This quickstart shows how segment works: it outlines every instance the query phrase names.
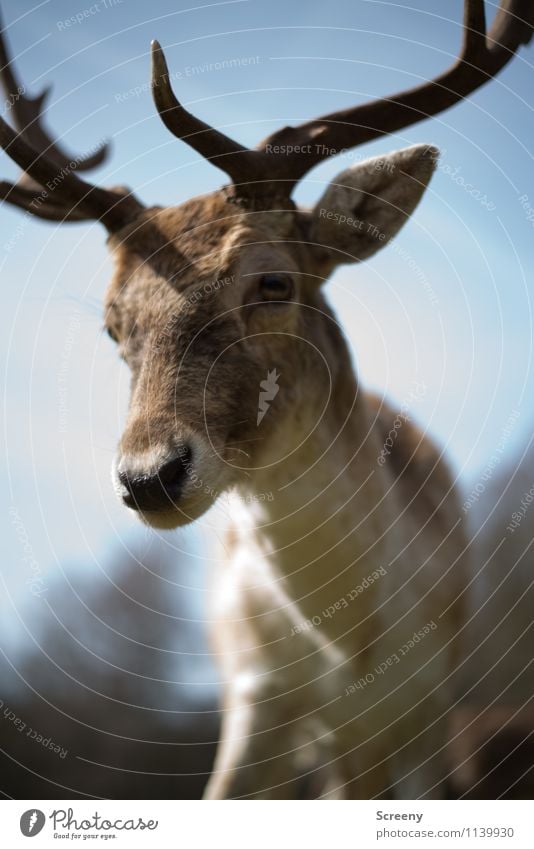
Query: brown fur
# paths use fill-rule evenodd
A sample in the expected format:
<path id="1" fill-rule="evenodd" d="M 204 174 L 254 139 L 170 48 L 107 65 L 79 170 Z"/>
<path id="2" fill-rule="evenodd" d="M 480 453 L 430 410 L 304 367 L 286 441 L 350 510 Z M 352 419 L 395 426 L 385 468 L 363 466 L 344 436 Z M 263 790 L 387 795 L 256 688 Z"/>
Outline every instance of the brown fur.
<path id="1" fill-rule="evenodd" d="M 144 520 L 157 527 L 173 527 L 200 517 L 224 492 L 235 490 L 253 503 L 246 517 L 235 516 L 227 550 L 231 558 L 218 599 L 232 598 L 216 613 L 218 646 L 226 685 L 223 739 L 208 793 L 209 797 L 293 795 L 296 791 L 294 744 L 304 734 L 307 763 L 316 763 L 348 797 L 384 793 L 397 782 L 400 793 L 441 791 L 444 766 L 416 766 L 422 754 L 418 736 L 431 719 L 427 746 L 440 747 L 451 688 L 440 684 L 454 667 L 462 613 L 459 604 L 463 542 L 453 484 L 439 452 L 412 422 L 405 420 L 383 465 L 376 461 L 395 417 L 391 408 L 362 391 L 355 376 L 342 332 L 323 295 L 321 284 L 339 262 L 356 261 L 386 244 L 413 211 L 432 173 L 436 153 L 420 147 L 390 155 L 387 169 L 374 160 L 342 174 L 313 210 L 246 211 L 229 201 L 223 192 L 195 199 L 175 208 L 148 210 L 109 240 L 117 268 L 106 298 L 106 322 L 132 372 L 131 405 L 119 452 L 120 462 L 142 474 L 154 474 L 185 442 L 193 446 L 193 460 L 181 497 L 164 512 L 143 513 Z M 435 619 L 439 626 L 404 667 L 389 672 L 388 687 L 404 694 L 391 704 L 390 689 L 374 688 L 389 708 L 374 707 L 372 689 L 353 702 L 334 697 L 375 667 L 425 623 Z M 287 641 L 290 630 L 345 595 L 379 565 L 387 564 L 387 576 L 367 590 L 356 606 L 342 609 L 301 640 Z M 262 297 L 261 275 L 277 272 L 291 277 L 293 292 L 283 303 L 270 303 Z M 279 391 L 260 427 L 257 421 L 259 388 L 269 372 L 280 377 Z M 361 226 L 354 237 L 338 220 L 355 209 L 358 215 L 380 239 Z M 321 729 L 330 733 L 335 768 L 330 768 Z M 257 761 L 268 765 L 253 771 L 247 765 Z M 409 710 L 412 698 L 425 709 Z M 393 711 L 395 730 L 386 733 Z M 279 655 L 279 644 L 292 654 Z"/>

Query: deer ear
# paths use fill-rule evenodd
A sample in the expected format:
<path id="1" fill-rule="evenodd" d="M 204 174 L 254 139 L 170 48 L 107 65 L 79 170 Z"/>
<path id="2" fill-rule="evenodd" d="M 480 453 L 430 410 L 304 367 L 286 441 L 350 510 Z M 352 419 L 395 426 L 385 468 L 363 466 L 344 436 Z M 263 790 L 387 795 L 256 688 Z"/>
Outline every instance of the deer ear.
<path id="1" fill-rule="evenodd" d="M 414 211 L 426 188 L 435 169 L 439 153 L 436 148 L 425 145 L 419 145 L 367 160 L 342 172 L 331 183 L 311 213 L 311 240 L 323 255 L 331 269 L 338 264 L 360 261 L 372 255 L 392 239 Z"/>

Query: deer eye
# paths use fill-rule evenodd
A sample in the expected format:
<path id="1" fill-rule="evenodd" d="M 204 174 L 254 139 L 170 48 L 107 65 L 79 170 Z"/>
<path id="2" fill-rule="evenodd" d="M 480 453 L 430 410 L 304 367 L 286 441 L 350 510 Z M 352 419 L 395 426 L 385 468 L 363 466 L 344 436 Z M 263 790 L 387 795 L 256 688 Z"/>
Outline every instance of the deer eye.
<path id="1" fill-rule="evenodd" d="M 264 274 L 260 279 L 259 287 L 262 299 L 268 301 L 281 301 L 288 300 L 293 295 L 293 282 L 289 275 L 281 273 Z"/>

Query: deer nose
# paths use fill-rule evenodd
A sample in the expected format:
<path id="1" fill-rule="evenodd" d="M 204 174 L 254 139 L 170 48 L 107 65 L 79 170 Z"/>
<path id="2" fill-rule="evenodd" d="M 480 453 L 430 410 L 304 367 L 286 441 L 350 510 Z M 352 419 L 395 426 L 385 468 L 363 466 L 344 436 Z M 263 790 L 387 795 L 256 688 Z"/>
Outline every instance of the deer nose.
<path id="1" fill-rule="evenodd" d="M 121 496 L 124 504 L 133 509 L 141 511 L 158 512 L 171 508 L 175 502 L 180 496 L 187 478 L 188 467 L 191 462 L 192 452 L 189 446 L 183 445 L 179 450 L 178 455 L 168 460 L 154 472 L 144 473 L 137 471 L 133 472 L 119 465 L 118 474 L 118 479 L 121 486 Z"/>

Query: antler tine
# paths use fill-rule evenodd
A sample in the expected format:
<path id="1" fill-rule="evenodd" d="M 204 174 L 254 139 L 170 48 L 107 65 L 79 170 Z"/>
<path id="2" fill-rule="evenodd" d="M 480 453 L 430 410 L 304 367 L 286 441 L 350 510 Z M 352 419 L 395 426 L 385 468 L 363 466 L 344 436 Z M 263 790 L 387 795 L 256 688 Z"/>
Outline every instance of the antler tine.
<path id="1" fill-rule="evenodd" d="M 134 198 L 114 190 L 102 189 L 87 183 L 66 168 L 59 171 L 56 163 L 39 154 L 0 117 L 0 145 L 6 152 L 33 181 L 44 188 L 40 196 L 47 200 L 53 191 L 57 191 L 58 202 L 52 202 L 57 209 L 61 206 L 66 220 L 74 220 L 78 211 L 85 218 L 102 220 L 105 225 L 112 229 L 119 227 L 125 223 L 125 218 L 130 217 L 134 206 L 139 209 L 139 204 Z M 39 197 L 39 189 L 35 186 L 33 193 L 35 197 Z M 68 210 L 73 210 L 73 215 L 69 219 L 67 215 Z"/>
<path id="2" fill-rule="evenodd" d="M 524 0 L 501 0 L 491 29 L 487 39 L 489 52 L 496 56 L 501 53 L 507 59 L 508 52 L 514 53 L 520 44 L 528 44 L 532 37 L 534 25 L 534 7 Z"/>
<path id="3" fill-rule="evenodd" d="M 498 73 L 510 60 L 520 45 L 528 43 L 532 37 L 534 25 L 534 4 L 529 0 L 501 0 L 491 31 L 486 35 L 484 0 L 464 0 L 464 36 L 462 49 L 458 59 L 450 69 L 435 79 L 402 93 L 353 108 L 332 113 L 295 127 L 286 127 L 270 136 L 257 146 L 257 150 L 268 155 L 271 149 L 279 144 L 309 150 L 306 154 L 271 158 L 271 173 L 275 170 L 277 178 L 286 177 L 291 188 L 314 165 L 344 149 L 348 149 L 408 126 L 446 110 L 470 94 Z"/>
<path id="4" fill-rule="evenodd" d="M 88 213 L 84 213 L 78 208 L 72 208 L 56 203 L 49 199 L 45 200 L 42 195 L 19 184 L 15 185 L 5 181 L 0 181 L 0 200 L 7 202 L 34 216 L 48 220 L 61 221 L 77 221 L 90 220 L 94 217 Z"/>
<path id="5" fill-rule="evenodd" d="M 101 143 L 94 153 L 81 156 L 74 156 L 53 140 L 42 124 L 43 106 L 50 93 L 50 86 L 31 98 L 26 95 L 26 88 L 18 79 L 5 37 L 5 30 L 0 11 L 0 82 L 7 97 L 11 99 L 10 108 L 14 124 L 19 133 L 23 133 L 26 140 L 38 153 L 43 153 L 61 169 L 70 163 L 76 162 L 76 171 L 87 171 L 103 163 L 109 157 L 110 147 L 108 142 Z"/>
<path id="6" fill-rule="evenodd" d="M 202 156 L 224 171 L 235 185 L 247 186 L 248 182 L 265 179 L 265 172 L 263 168 L 263 158 L 260 153 L 242 146 L 221 132 L 194 116 L 183 107 L 174 94 L 170 83 L 168 66 L 159 41 L 153 40 L 151 44 L 152 68 L 151 84 L 154 102 L 162 120 L 171 133 L 188 144 Z"/>
<path id="7" fill-rule="evenodd" d="M 448 109 L 488 81 L 506 65 L 520 45 L 531 41 L 534 25 L 534 3 L 530 0 L 501 0 L 491 31 L 486 35 L 484 0 L 464 0 L 464 36 L 460 56 L 449 70 L 430 81 L 394 96 L 325 115 L 294 127 L 285 127 L 271 135 L 252 150 L 245 148 L 192 115 L 176 99 L 170 85 L 168 68 L 159 42 L 152 42 L 152 91 L 160 116 L 170 131 L 227 173 L 233 181 L 236 196 L 289 197 L 294 186 L 314 165 L 333 155 L 413 124 Z"/>
<path id="8" fill-rule="evenodd" d="M 108 145 L 100 146 L 96 152 L 84 157 L 71 156 L 54 142 L 42 126 L 42 110 L 48 89 L 32 99 L 24 96 L 25 88 L 19 81 L 7 47 L 1 20 L 0 21 L 0 81 L 11 100 L 11 109 L 16 130 L 0 117 L 0 145 L 24 172 L 21 180 L 15 185 L 5 182 L 0 183 L 0 199 L 15 205 L 36 216 L 50 220 L 64 221 L 101 220 L 110 231 L 118 229 L 138 214 L 144 208 L 127 190 L 99 188 L 81 179 L 76 172 L 87 170 L 103 162 L 108 153 Z"/>

